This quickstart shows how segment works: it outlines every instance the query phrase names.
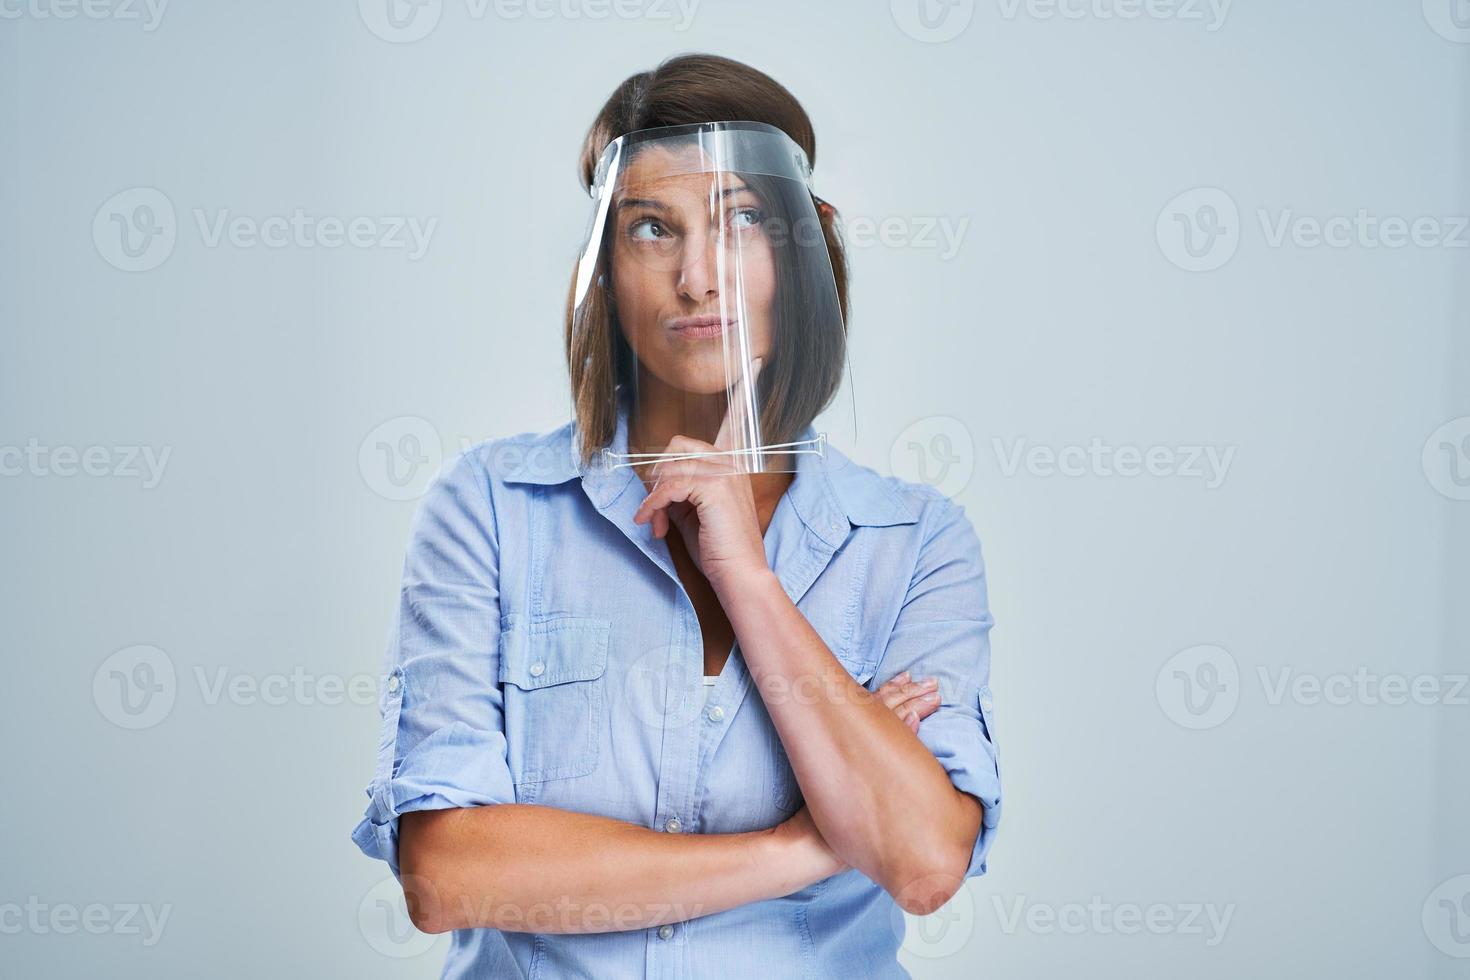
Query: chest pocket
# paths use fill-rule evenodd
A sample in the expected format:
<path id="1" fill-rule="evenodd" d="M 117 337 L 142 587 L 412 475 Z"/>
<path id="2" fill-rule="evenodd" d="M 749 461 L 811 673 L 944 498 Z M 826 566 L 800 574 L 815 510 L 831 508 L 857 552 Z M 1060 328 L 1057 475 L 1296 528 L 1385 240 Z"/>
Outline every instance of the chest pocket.
<path id="1" fill-rule="evenodd" d="M 605 687 L 610 621 L 561 616 L 535 621 L 522 614 L 506 614 L 502 619 L 499 679 L 502 686 L 508 758 L 512 776 L 517 785 L 587 775 L 598 766 L 605 698 Z"/>
<path id="2" fill-rule="evenodd" d="M 772 792 L 773 801 L 777 809 L 785 816 L 791 816 L 803 803 L 802 793 L 783 744 L 773 726 L 768 723 L 767 727 L 772 746 L 772 754 L 774 762 Z M 876 662 L 859 661 L 838 655 L 838 660 L 858 685 L 866 687 L 876 672 Z"/>

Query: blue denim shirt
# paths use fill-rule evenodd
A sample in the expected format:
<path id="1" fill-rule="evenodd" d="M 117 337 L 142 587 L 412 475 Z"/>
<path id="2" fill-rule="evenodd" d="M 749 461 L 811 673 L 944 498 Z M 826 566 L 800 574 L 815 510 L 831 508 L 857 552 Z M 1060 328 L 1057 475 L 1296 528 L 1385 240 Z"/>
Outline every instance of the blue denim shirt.
<path id="1" fill-rule="evenodd" d="M 578 473 L 571 424 L 550 433 L 482 442 L 445 468 L 419 504 L 406 557 L 400 601 L 381 688 L 381 735 L 366 815 L 352 835 L 359 847 L 398 873 L 398 817 L 408 811 L 521 802 L 607 816 L 663 832 L 714 834 L 767 829 L 791 815 L 804 801 L 788 759 L 736 644 L 705 704 L 701 628 L 664 543 L 631 519 L 646 491 L 631 468 Z M 902 670 L 938 678 L 942 705 L 920 723 L 919 736 L 960 788 L 985 804 L 966 877 L 982 874 L 1001 811 L 989 675 L 989 611 L 980 544 L 961 508 L 931 488 L 880 476 L 828 446 L 824 457 L 800 455 L 795 479 L 779 502 L 764 539 L 769 563 L 794 602 L 856 681 L 871 690 Z M 831 977 L 906 977 L 895 957 L 904 935 L 904 913 L 887 893 L 858 870 L 847 870 L 788 895 L 652 928 L 577 934 L 528 931 L 467 929 L 454 932 L 444 977 Z M 622 417 L 613 448 L 626 449 L 626 416 Z"/>

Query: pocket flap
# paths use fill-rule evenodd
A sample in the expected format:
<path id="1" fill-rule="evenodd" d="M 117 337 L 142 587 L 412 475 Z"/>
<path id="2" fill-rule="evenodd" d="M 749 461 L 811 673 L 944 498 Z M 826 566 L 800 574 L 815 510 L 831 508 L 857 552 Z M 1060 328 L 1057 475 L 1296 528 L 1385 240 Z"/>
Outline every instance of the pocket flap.
<path id="1" fill-rule="evenodd" d="M 534 690 L 567 682 L 591 680 L 601 676 L 606 670 L 610 621 L 575 617 L 558 617 L 534 623 L 522 615 L 508 614 L 502 622 L 499 679 L 501 683 L 511 683 L 524 690 Z"/>

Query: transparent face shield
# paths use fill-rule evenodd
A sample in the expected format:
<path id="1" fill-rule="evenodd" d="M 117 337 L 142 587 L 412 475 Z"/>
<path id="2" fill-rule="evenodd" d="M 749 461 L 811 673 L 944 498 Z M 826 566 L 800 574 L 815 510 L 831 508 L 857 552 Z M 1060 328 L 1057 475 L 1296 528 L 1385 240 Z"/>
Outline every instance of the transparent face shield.
<path id="1" fill-rule="evenodd" d="M 605 351 L 614 368 L 617 398 L 628 419 L 626 448 L 604 448 L 594 462 L 607 468 L 646 467 L 663 460 L 696 458 L 719 464 L 712 473 L 793 472 L 803 454 L 822 455 L 830 438 L 843 443 L 855 437 L 847 363 L 845 329 L 828 247 L 808 183 L 809 167 L 804 152 L 781 130 L 759 123 L 727 122 L 644 130 L 618 138 L 603 152 L 592 190 L 595 207 L 574 286 L 572 320 L 574 351 Z M 701 444 L 670 446 L 681 434 Z"/>

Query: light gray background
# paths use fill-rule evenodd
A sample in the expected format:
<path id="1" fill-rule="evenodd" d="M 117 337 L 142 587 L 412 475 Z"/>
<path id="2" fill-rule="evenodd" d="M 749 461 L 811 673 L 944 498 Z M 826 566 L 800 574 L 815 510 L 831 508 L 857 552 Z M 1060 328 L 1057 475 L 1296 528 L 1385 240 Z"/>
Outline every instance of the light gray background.
<path id="1" fill-rule="evenodd" d="M 713 50 L 765 68 L 801 97 L 817 125 L 816 185 L 854 231 L 853 397 L 860 426 L 853 454 L 876 469 L 935 479 L 965 505 L 984 541 L 995 617 L 993 679 L 1007 806 L 989 871 L 909 938 L 903 960 L 916 977 L 1465 977 L 1470 965 L 1470 914 L 1439 904 L 1470 894 L 1469 706 L 1273 697 L 1282 668 L 1319 680 L 1363 669 L 1453 686 L 1470 668 L 1470 502 L 1456 500 L 1450 450 L 1421 452 L 1437 428 L 1470 414 L 1470 232 L 1454 246 L 1271 243 L 1280 217 L 1434 218 L 1444 235 L 1466 214 L 1468 41 L 1448 26 L 1452 0 L 1238 1 L 1224 12 L 1180 0 L 1126 19 L 1127 0 L 1073 0 L 1068 16 L 1008 0 L 933 4 L 928 32 L 907 0 L 817 4 L 700 0 L 683 30 L 677 7 L 634 2 L 604 17 L 575 2 L 545 20 L 451 0 L 420 10 L 435 26 L 413 42 L 383 30 L 385 2 L 172 2 L 153 26 L 105 3 L 68 20 L 65 0 L 6 0 L 0 26 L 0 447 L 106 447 L 108 476 L 65 475 L 62 462 L 0 477 L 5 682 L 0 842 L 0 973 L 19 976 L 436 976 L 448 939 L 420 942 L 379 904 L 386 872 L 349 843 L 376 750 L 376 709 L 310 685 L 276 705 L 215 683 L 371 683 L 381 659 L 416 487 L 464 441 L 559 425 L 568 414 L 559 317 L 586 208 L 572 169 L 584 128 L 617 80 L 676 51 Z M 437 221 L 423 257 L 384 247 L 209 244 L 195 217 L 290 215 L 296 207 L 316 218 Z M 1053 451 L 1101 445 L 1234 450 L 1224 479 L 1007 466 L 1018 440 Z M 123 728 L 111 656 L 141 644 L 174 665 L 171 706 L 147 728 Z M 109 221 L 154 187 L 173 207 L 176 242 L 154 269 L 124 272 Z M 1170 658 L 1204 644 L 1239 675 L 1219 696 L 1235 710 L 1196 730 Z M 1239 211 L 1196 272 L 1167 230 L 1207 219 L 1194 188 L 1218 188 Z M 157 486 L 119 471 L 127 446 L 171 453 Z M 122 920 L 130 903 L 169 914 L 155 943 Z M 955 249 L 930 246 L 929 227 L 965 228 Z M 1223 933 L 1189 914 L 1196 904 L 1230 916 Z M 98 903 L 95 935 L 66 918 Z M 1126 918 L 1159 905 L 1158 934 Z"/>

